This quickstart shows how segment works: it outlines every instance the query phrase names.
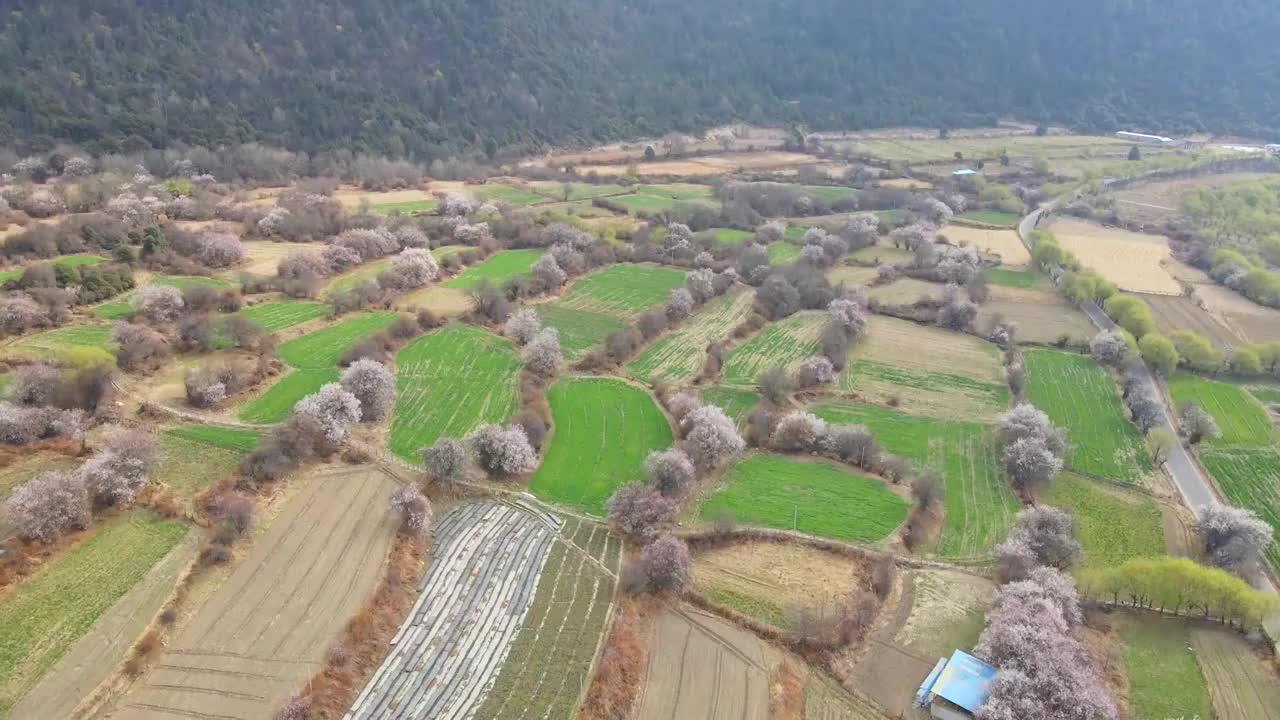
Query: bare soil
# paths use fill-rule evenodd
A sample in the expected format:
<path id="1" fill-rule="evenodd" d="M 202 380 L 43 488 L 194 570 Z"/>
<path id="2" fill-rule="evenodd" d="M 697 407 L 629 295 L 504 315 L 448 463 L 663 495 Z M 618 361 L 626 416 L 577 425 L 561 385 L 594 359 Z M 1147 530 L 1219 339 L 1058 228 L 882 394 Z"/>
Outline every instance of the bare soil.
<path id="1" fill-rule="evenodd" d="M 949 225 L 940 231 L 940 235 L 957 244 L 966 244 L 971 245 L 984 252 L 998 256 L 1004 265 L 1016 268 L 1022 268 L 1030 265 L 1031 257 L 1025 245 L 1014 230 L 977 228 L 960 225 Z"/>
<path id="2" fill-rule="evenodd" d="M 769 712 L 770 665 L 764 643 L 753 634 L 705 612 L 686 606 L 663 612 L 655 624 L 652 650 L 633 720 L 767 720 Z"/>
<path id="3" fill-rule="evenodd" d="M 1234 331 L 1223 322 L 1200 306 L 1191 296 L 1137 295 L 1150 306 L 1159 331 L 1166 335 L 1179 330 L 1190 330 L 1204 336 L 1220 347 L 1229 348 L 1244 342 L 1243 334 Z"/>
<path id="4" fill-rule="evenodd" d="M 1256 304 L 1243 296 L 1225 287 L 1207 284 L 1196 286 L 1195 293 L 1204 303 L 1206 310 L 1224 319 L 1229 327 L 1252 343 L 1261 343 L 1280 340 L 1280 310 Z"/>
<path id="5" fill-rule="evenodd" d="M 1114 193 L 1118 213 L 1124 222 L 1156 226 L 1163 224 L 1182 215 L 1182 199 L 1189 191 L 1200 188 L 1218 187 L 1274 176 L 1266 174 L 1248 172 L 1207 175 L 1158 181 L 1129 187 Z"/>
<path id="6" fill-rule="evenodd" d="M 1209 689 L 1214 712 L 1218 717 L 1236 720 L 1280 720 L 1280 679 L 1273 668 L 1266 665 L 1238 634 L 1226 630 L 1201 626 L 1191 630 L 1192 642 Z"/>
<path id="7" fill-rule="evenodd" d="M 1095 334 L 1095 329 L 1086 316 L 1055 293 L 1047 290 L 1014 288 L 992 285 L 988 302 L 980 306 L 976 326 L 984 329 L 1000 318 L 1019 323 L 1018 338 L 1023 341 L 1038 343 L 1052 343 L 1065 334 L 1074 342 L 1084 342 Z"/>
<path id="8" fill-rule="evenodd" d="M 846 596 L 852 587 L 864 585 L 865 568 L 859 562 L 801 545 L 765 543 L 743 543 L 718 548 L 699 555 L 695 563 L 695 586 L 714 588 L 761 599 L 776 607 L 807 606 L 826 601 L 836 601 Z"/>
<path id="9" fill-rule="evenodd" d="M 134 719 L 210 717 L 256 720 L 269 716 L 321 667 L 325 651 L 350 617 L 364 604 L 379 580 L 398 523 L 385 509 L 396 484 L 386 473 L 369 467 L 332 466 L 311 472 L 274 521 L 224 583 L 213 592 L 154 665 L 119 702 L 111 717 Z"/>

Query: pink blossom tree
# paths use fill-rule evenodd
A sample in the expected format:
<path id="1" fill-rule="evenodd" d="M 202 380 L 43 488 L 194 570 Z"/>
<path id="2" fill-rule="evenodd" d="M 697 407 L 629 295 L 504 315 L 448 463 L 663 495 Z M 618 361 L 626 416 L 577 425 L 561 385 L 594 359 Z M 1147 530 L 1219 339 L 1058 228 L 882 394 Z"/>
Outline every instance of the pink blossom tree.
<path id="1" fill-rule="evenodd" d="M 87 528 L 91 519 L 87 490 L 79 473 L 64 471 L 45 472 L 14 490 L 5 503 L 6 515 L 20 536 L 29 540 L 47 543 L 53 542 L 68 531 Z"/>
<path id="2" fill-rule="evenodd" d="M 359 401 L 360 419 L 365 422 L 378 422 L 387 417 L 395 403 L 395 376 L 384 364 L 369 358 L 363 358 L 351 364 L 343 373 L 340 380 L 341 386 Z"/>
<path id="3" fill-rule="evenodd" d="M 695 467 L 685 452 L 677 448 L 651 452 L 644 462 L 643 469 L 646 477 L 655 489 L 666 497 L 679 499 L 684 497 L 691 487 L 696 475 Z"/>
<path id="4" fill-rule="evenodd" d="M 390 506 L 401 518 L 402 530 L 409 534 L 424 534 L 429 530 L 432 516 L 432 508 L 430 502 L 417 486 L 411 483 L 403 486 L 394 493 L 390 499 Z"/>
<path id="5" fill-rule="evenodd" d="M 658 537 L 673 521 L 678 510 L 676 501 L 664 495 L 655 488 L 645 484 L 632 482 L 622 486 L 610 497 L 607 504 L 608 518 L 614 529 L 630 541 L 641 544 L 649 543 Z"/>
<path id="6" fill-rule="evenodd" d="M 648 589 L 652 592 L 667 592 L 682 593 L 689 587 L 692 577 L 692 563 L 687 545 L 682 541 L 671 535 L 664 535 L 648 545 L 640 552 L 639 561 Z"/>
<path id="7" fill-rule="evenodd" d="M 542 328 L 542 323 L 534 310 L 530 308 L 523 308 L 511 316 L 506 322 L 503 329 L 504 335 L 518 345 L 524 345 L 531 341 Z"/>
<path id="8" fill-rule="evenodd" d="M 139 310 L 142 315 L 153 322 L 164 323 L 173 322 L 182 314 L 185 304 L 181 291 L 174 287 L 166 285 L 149 285 L 144 287 L 140 295 Z"/>
<path id="9" fill-rule="evenodd" d="M 531 472 L 537 467 L 538 457 L 529 442 L 524 430 L 518 425 L 503 427 L 491 424 L 482 426 L 474 431 L 467 439 L 478 466 L 490 474 L 499 477 L 516 476 Z"/>
<path id="10" fill-rule="evenodd" d="M 698 466 L 704 468 L 715 467 L 741 454 L 745 448 L 745 443 L 734 424 L 719 407 L 704 405 L 686 414 L 681 423 L 685 431 L 685 440 L 684 449 Z"/>

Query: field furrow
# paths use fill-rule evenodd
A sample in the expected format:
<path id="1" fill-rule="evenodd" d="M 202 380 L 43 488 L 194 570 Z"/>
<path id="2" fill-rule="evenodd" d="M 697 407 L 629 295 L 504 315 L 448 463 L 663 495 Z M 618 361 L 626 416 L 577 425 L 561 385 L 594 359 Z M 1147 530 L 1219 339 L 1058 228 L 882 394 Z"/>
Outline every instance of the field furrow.
<path id="1" fill-rule="evenodd" d="M 804 311 L 770 324 L 758 334 L 729 352 L 725 358 L 723 372 L 725 384 L 740 386 L 754 386 L 761 373 L 776 366 L 792 370 L 802 361 L 818 352 L 820 335 L 829 315 L 822 311 Z"/>
<path id="2" fill-rule="evenodd" d="M 660 379 L 676 384 L 687 383 L 696 378 L 703 368 L 706 348 L 711 344 L 726 340 L 751 312 L 753 293 L 739 290 L 710 302 L 676 329 L 654 343 L 627 365 L 628 374 L 644 382 Z"/>

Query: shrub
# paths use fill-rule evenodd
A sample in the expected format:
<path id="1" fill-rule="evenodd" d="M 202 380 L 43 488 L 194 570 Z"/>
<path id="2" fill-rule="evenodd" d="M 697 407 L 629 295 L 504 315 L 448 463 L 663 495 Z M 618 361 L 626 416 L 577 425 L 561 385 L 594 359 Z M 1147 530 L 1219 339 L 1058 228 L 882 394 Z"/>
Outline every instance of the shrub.
<path id="1" fill-rule="evenodd" d="M 536 468 L 538 459 L 522 428 L 513 425 L 505 428 L 490 424 L 478 428 L 468 438 L 468 443 L 476 459 L 478 465 L 489 474 L 500 477 L 519 475 L 531 472 Z"/>
<path id="2" fill-rule="evenodd" d="M 1148 333 L 1138 343 L 1142 359 L 1152 367 L 1156 372 L 1166 376 L 1170 375 L 1176 368 L 1180 360 L 1178 352 L 1172 341 L 1162 335 L 1154 333 Z"/>
<path id="3" fill-rule="evenodd" d="M 877 463 L 880 456 L 880 449 L 874 435 L 863 425 L 835 425 L 828 428 L 823 441 L 823 452 L 841 461 L 866 469 L 872 469 Z"/>
<path id="4" fill-rule="evenodd" d="M 118 366 L 125 371 L 139 370 L 155 364 L 170 354 L 170 345 L 162 334 L 145 325 L 117 321 L 112 330 L 112 340 L 118 344 L 116 358 Z"/>
<path id="5" fill-rule="evenodd" d="M 671 525 L 678 511 L 678 506 L 674 500 L 664 495 L 655 487 L 633 482 L 623 485 L 608 499 L 607 508 L 609 522 L 616 531 L 630 541 L 641 544 L 652 542 Z"/>
<path id="6" fill-rule="evenodd" d="M 640 553 L 639 561 L 649 592 L 669 592 L 682 593 L 689 587 L 692 576 L 692 563 L 687 545 L 682 541 L 670 535 L 665 535 L 646 546 Z"/>
<path id="7" fill-rule="evenodd" d="M 17 368 L 13 374 L 13 378 L 5 391 L 5 398 L 12 403 L 29 406 L 39 406 L 51 404 L 62 379 L 62 374 L 59 369 L 46 363 L 32 363 Z"/>
<path id="8" fill-rule="evenodd" d="M 341 386 L 358 400 L 361 422 L 375 422 L 380 421 L 388 416 L 395 403 L 395 378 L 392 372 L 383 364 L 371 359 L 360 359 L 351 364 L 343 373 L 340 380 Z"/>
<path id="9" fill-rule="evenodd" d="M 153 322 L 165 323 L 174 321 L 183 313 L 185 302 L 181 292 L 176 288 L 165 285 L 150 285 L 142 289 L 139 309 L 142 315 Z"/>
<path id="10" fill-rule="evenodd" d="M 775 366 L 762 372 L 757 379 L 757 385 L 763 397 L 775 405 L 781 405 L 788 397 L 792 389 L 792 381 L 785 369 L 780 366 Z"/>
<path id="11" fill-rule="evenodd" d="M 438 483 L 449 484 L 459 481 L 464 477 L 467 459 L 465 446 L 461 441 L 453 438 L 442 437 L 429 447 L 421 448 L 420 453 L 428 477 Z"/>
<path id="12" fill-rule="evenodd" d="M 431 504 L 415 484 L 406 484 L 396 491 L 390 499 L 390 506 L 401 518 L 401 530 L 407 534 L 424 534 L 429 530 L 432 514 Z"/>
<path id="13" fill-rule="evenodd" d="M 1090 342 L 1090 353 L 1099 363 L 1113 367 L 1119 367 L 1128 360 L 1132 352 L 1129 339 L 1120 331 L 1111 330 L 1097 333 Z"/>
<path id="14" fill-rule="evenodd" d="M 821 448 L 824 442 L 826 433 L 826 422 L 811 414 L 803 412 L 791 412 L 783 417 L 776 426 L 771 442 L 776 449 L 789 452 L 813 452 Z"/>
<path id="15" fill-rule="evenodd" d="M 801 390 L 832 382 L 836 376 L 835 369 L 831 360 L 823 356 L 813 356 L 802 362 L 797 371 L 797 379 L 796 384 Z"/>
<path id="16" fill-rule="evenodd" d="M 680 499 L 684 497 L 692 486 L 696 472 L 693 464 L 685 452 L 677 448 L 653 452 L 645 459 L 643 468 L 647 479 L 665 497 Z"/>
<path id="17" fill-rule="evenodd" d="M 20 536 L 26 539 L 47 543 L 55 541 L 65 532 L 87 528 L 90 521 L 88 494 L 81 476 L 76 472 L 55 471 L 44 473 L 14 490 L 5 503 L 6 515 Z"/>

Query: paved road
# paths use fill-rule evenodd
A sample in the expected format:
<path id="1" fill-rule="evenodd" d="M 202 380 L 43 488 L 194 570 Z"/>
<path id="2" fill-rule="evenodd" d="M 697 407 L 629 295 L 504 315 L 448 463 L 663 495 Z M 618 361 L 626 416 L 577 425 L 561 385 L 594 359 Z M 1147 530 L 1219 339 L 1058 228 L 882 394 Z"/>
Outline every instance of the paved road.
<path id="1" fill-rule="evenodd" d="M 1168 453 L 1167 468 L 1185 503 L 1198 516 L 1202 508 L 1220 503 L 1211 485 L 1185 447 L 1177 443 Z M 1023 241 L 1030 247 L 1030 233 L 1054 207 L 1055 203 L 1048 203 L 1029 214 L 1019 223 L 1018 230 Z M 1080 307 L 1099 330 L 1110 330 L 1117 326 L 1095 303 L 1086 303 Z M 1142 369 L 1143 381 L 1157 398 L 1165 398 L 1155 378 L 1144 365 Z M 1161 426 L 1178 436 L 1170 408 L 1167 403 L 1162 401 L 1161 406 L 1162 411 Z"/>

